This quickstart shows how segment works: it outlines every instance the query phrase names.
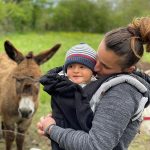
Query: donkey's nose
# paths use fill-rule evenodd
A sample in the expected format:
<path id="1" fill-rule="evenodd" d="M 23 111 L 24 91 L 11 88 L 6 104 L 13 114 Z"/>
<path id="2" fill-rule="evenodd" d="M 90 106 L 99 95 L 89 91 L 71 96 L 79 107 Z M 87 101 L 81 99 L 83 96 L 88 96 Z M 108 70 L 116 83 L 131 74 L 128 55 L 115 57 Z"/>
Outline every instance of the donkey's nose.
<path id="1" fill-rule="evenodd" d="M 20 117 L 23 118 L 30 118 L 32 114 L 32 110 L 30 109 L 18 109 Z"/>
<path id="2" fill-rule="evenodd" d="M 35 106 L 33 101 L 33 97 L 31 96 L 27 96 L 29 97 L 25 96 L 27 97 L 23 96 L 20 101 L 19 104 L 18 110 L 20 117 L 24 118 L 28 118 L 32 117 L 33 114 L 35 109 L 34 108 Z"/>

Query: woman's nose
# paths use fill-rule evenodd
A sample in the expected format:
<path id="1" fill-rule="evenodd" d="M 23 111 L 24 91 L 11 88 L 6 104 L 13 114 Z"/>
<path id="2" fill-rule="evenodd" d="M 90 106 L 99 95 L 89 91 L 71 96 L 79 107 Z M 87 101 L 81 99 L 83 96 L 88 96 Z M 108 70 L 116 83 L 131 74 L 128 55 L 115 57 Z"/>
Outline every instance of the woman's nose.
<path id="1" fill-rule="evenodd" d="M 95 73 L 96 72 L 99 72 L 102 68 L 99 62 L 97 62 L 94 68 Z"/>

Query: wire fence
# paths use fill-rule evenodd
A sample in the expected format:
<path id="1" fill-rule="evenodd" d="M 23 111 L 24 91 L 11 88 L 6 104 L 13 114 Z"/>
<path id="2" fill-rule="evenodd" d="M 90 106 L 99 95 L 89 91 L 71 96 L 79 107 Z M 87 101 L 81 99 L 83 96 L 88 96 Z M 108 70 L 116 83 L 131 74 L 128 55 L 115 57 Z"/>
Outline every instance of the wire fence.
<path id="1" fill-rule="evenodd" d="M 3 135 L 4 131 L 6 134 L 6 132 L 13 133 L 16 135 L 20 135 L 25 137 L 24 145 L 22 146 L 24 146 L 24 150 L 48 150 L 48 149 L 50 150 L 51 148 L 50 141 L 47 137 L 41 136 L 39 136 L 36 132 L 31 129 L 30 129 L 32 132 L 27 131 L 25 134 L 17 132 L 17 131 L 6 130 L 2 129 L 0 132 L 0 149 L 5 149 L 5 144 L 4 133 Z M 15 140 L 12 145 L 12 148 L 15 149 L 16 147 Z"/>

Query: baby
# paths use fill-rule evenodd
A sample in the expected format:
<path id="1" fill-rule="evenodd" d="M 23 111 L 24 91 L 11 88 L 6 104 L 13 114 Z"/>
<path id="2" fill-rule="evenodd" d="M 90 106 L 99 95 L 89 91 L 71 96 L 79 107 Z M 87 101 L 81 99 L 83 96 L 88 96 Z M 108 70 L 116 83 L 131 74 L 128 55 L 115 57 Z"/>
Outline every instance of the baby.
<path id="1" fill-rule="evenodd" d="M 44 85 L 44 91 L 45 91 L 51 95 L 51 101 L 52 115 L 55 120 L 57 125 L 64 128 L 72 128 L 76 130 L 81 130 L 88 131 L 91 126 L 91 124 L 93 117 L 93 113 L 90 107 L 89 101 L 86 101 L 86 97 L 85 97 L 85 101 L 80 101 L 84 99 L 83 97 L 81 98 L 84 89 L 86 85 L 96 80 L 95 76 L 94 75 L 94 67 L 96 63 L 96 51 L 91 47 L 88 44 L 82 43 L 72 47 L 67 51 L 65 61 L 63 68 L 61 67 L 50 70 L 48 73 L 41 78 L 40 83 Z M 52 141 L 52 149 L 55 150 L 60 150 L 59 146 L 56 143 Z"/>

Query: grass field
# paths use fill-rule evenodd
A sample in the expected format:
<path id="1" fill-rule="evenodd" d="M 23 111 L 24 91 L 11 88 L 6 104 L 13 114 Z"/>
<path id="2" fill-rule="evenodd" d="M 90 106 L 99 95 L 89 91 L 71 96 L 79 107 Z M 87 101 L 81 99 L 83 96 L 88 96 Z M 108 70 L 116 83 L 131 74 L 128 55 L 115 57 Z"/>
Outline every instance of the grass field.
<path id="1" fill-rule="evenodd" d="M 4 40 L 8 40 L 13 43 L 14 46 L 24 54 L 30 51 L 33 51 L 35 55 L 36 54 L 51 47 L 57 43 L 61 43 L 62 45 L 60 49 L 53 58 L 46 63 L 41 66 L 41 68 L 43 72 L 43 74 L 47 72 L 50 69 L 54 67 L 59 66 L 63 64 L 66 51 L 72 46 L 81 42 L 84 42 L 90 44 L 96 51 L 98 46 L 101 39 L 102 39 L 103 35 L 99 34 L 81 33 L 75 33 L 55 32 L 49 32 L 47 33 L 33 33 L 19 34 L 13 33 L 15 34 L 9 34 L 1 36 L 0 37 L 0 52 L 4 52 Z M 37 135 L 35 127 L 36 123 L 42 115 L 46 115 L 50 110 L 49 103 L 50 96 L 42 91 L 42 86 L 41 88 L 40 99 L 40 103 L 39 108 L 33 120 L 32 126 L 30 127 L 26 140 L 26 149 L 24 150 L 29 150 L 29 147 L 32 145 L 36 146 L 35 145 L 43 150 L 47 150 L 49 146 L 44 138 L 43 142 Z M 149 150 L 150 144 L 150 137 L 147 136 L 143 134 L 141 134 L 136 137 L 131 146 L 129 150 Z M 144 58 L 147 62 L 149 58 L 149 55 L 145 55 Z M 0 143 L 0 150 L 4 148 L 1 148 L 2 144 Z"/>
<path id="2" fill-rule="evenodd" d="M 48 33 L 42 33 L 44 34 L 36 33 L 16 34 L 8 34 L 4 36 L 0 37 L 0 51 L 3 52 L 4 50 L 4 41 L 7 40 L 8 40 L 13 43 L 13 45 L 23 53 L 25 54 L 30 51 L 33 51 L 35 55 L 36 54 L 43 51 L 44 50 L 46 50 L 51 47 L 57 43 L 61 43 L 62 45 L 61 47 L 54 57 L 50 60 L 41 66 L 42 72 L 45 73 L 50 69 L 57 66 L 63 65 L 66 51 L 72 46 L 81 42 L 84 42 L 90 44 L 93 48 L 97 50 L 98 45 L 103 35 L 98 34 L 82 33 L 74 33 L 54 32 L 50 32 Z M 47 101 L 48 97 L 46 93 L 41 92 L 41 97 L 40 99 L 42 103 L 46 103 L 44 102 Z"/>

